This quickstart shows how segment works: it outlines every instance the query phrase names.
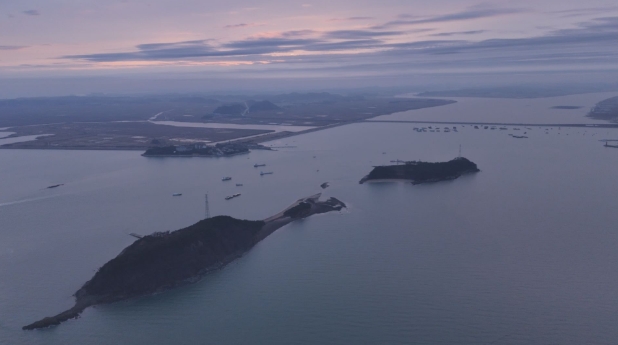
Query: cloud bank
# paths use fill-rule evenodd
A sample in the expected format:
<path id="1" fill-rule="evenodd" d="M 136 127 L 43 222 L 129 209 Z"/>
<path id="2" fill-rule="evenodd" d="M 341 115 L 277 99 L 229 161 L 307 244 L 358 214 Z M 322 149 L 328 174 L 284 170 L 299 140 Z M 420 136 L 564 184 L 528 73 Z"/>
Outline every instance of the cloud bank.
<path id="1" fill-rule="evenodd" d="M 170 62 L 193 61 L 226 61 L 267 64 L 288 72 L 287 66 L 293 67 L 295 72 L 308 71 L 328 71 L 374 73 L 391 73 L 398 70 L 427 69 L 453 69 L 499 68 L 503 69 L 536 68 L 578 65 L 582 68 L 615 66 L 618 58 L 618 17 L 603 17 L 579 23 L 575 28 L 555 30 L 543 35 L 521 38 L 473 40 L 455 39 L 442 39 L 451 36 L 464 37 L 483 33 L 487 30 L 475 30 L 429 34 L 439 39 L 423 40 L 407 39 L 408 35 L 419 31 L 391 30 L 371 28 L 352 30 L 336 30 L 330 31 L 300 30 L 277 33 L 276 37 L 255 37 L 225 42 L 209 40 L 199 40 L 163 43 L 150 43 L 137 45 L 135 50 L 116 53 L 103 53 L 62 56 L 60 59 L 96 63 L 143 61 L 163 61 Z M 439 18 L 468 18 L 482 14 L 465 12 L 469 14 L 443 16 Z M 427 28 L 420 31 L 431 31 L 435 29 Z"/>
<path id="2" fill-rule="evenodd" d="M 26 10 L 22 12 L 23 14 L 31 16 L 39 16 L 40 14 L 41 13 L 37 10 L 31 9 L 33 10 Z"/>

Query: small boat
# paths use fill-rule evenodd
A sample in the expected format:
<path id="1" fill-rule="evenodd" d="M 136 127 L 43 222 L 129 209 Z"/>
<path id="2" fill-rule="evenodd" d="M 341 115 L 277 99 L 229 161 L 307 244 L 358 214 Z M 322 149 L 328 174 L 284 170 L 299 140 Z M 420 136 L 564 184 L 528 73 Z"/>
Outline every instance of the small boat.
<path id="1" fill-rule="evenodd" d="M 609 144 L 609 140 L 606 140 L 605 143 L 604 147 L 618 148 L 618 145 Z"/>
<path id="2" fill-rule="evenodd" d="M 236 186 L 239 187 L 244 185 L 241 183 L 237 183 Z"/>
<path id="3" fill-rule="evenodd" d="M 178 196 L 182 196 L 182 193 L 175 193 L 173 194 L 172 195 L 172 196 L 177 197 Z"/>
<path id="4" fill-rule="evenodd" d="M 232 179 L 231 177 L 224 177 L 223 176 L 222 181 L 228 181 Z"/>
<path id="5" fill-rule="evenodd" d="M 234 194 L 230 196 L 225 197 L 225 200 L 230 200 L 234 198 L 238 197 L 242 194 L 239 193 L 235 193 L 237 194 Z"/>
<path id="6" fill-rule="evenodd" d="M 261 167 L 263 167 L 267 165 L 265 164 L 254 164 L 254 168 Z"/>
<path id="7" fill-rule="evenodd" d="M 273 174 L 273 172 L 260 172 L 260 176 Z"/>

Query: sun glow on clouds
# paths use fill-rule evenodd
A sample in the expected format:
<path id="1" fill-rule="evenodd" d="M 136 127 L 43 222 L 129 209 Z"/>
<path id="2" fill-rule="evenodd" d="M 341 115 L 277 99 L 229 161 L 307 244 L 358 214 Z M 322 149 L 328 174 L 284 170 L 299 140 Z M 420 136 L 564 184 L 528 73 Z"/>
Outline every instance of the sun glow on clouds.
<path id="1" fill-rule="evenodd" d="M 18 66 L 12 66 L 7 69 L 9 71 L 26 71 L 34 69 L 41 71 L 85 71 L 90 70 L 94 71 L 101 70 L 135 70 L 153 68 L 184 68 L 207 67 L 228 68 L 246 66 L 269 65 L 269 64 L 285 62 L 285 60 L 270 59 L 272 60 L 246 61 L 126 61 L 108 62 L 86 63 L 60 63 L 41 65 L 31 65 L 27 64 Z"/>
<path id="2" fill-rule="evenodd" d="M 56 44 L 52 48 L 16 49 L 10 47 L 35 46 L 15 39 L 4 43 L 5 53 L 13 60 L 3 59 L 1 68 L 23 66 L 25 60 L 32 66 L 46 66 L 50 69 L 132 69 L 166 67 L 197 67 L 228 68 L 274 64 L 295 67 L 307 62 L 304 67 L 318 68 L 322 65 L 339 64 L 343 69 L 353 65 L 424 64 L 440 70 L 472 61 L 485 68 L 518 64 L 553 64 L 567 60 L 583 64 L 589 59 L 605 63 L 618 56 L 617 48 L 608 44 L 618 32 L 618 14 L 615 10 L 572 9 L 566 14 L 545 12 L 513 5 L 478 5 L 469 1 L 467 5 L 451 0 L 441 0 L 434 3 L 415 4 L 413 14 L 410 5 L 403 7 L 399 1 L 384 0 L 389 6 L 371 8 L 367 3 L 359 0 L 359 4 L 333 4 L 292 2 L 285 5 L 264 3 L 257 7 L 216 6 L 218 11 L 204 11 L 212 18 L 205 22 L 200 11 L 163 15 L 156 30 L 146 36 L 127 31 L 110 38 Z M 45 20 L 55 14 L 45 9 L 40 16 L 28 16 L 28 20 Z M 541 21 L 549 26 L 543 33 L 534 28 Z M 197 16 L 201 18 L 199 23 L 184 23 Z M 573 14 L 595 15 L 601 17 L 582 18 Z M 579 56 L 571 53 L 579 48 Z M 541 55 L 550 50 L 553 55 Z M 127 3 L 123 8 L 132 8 Z"/>
<path id="3" fill-rule="evenodd" d="M 146 61 L 114 62 L 104 62 L 93 64 L 98 68 L 124 68 L 147 67 L 153 67 L 157 66 L 166 67 L 193 67 L 206 66 L 229 67 L 259 65 L 263 65 L 272 63 L 275 61 L 263 60 L 258 61 Z"/>

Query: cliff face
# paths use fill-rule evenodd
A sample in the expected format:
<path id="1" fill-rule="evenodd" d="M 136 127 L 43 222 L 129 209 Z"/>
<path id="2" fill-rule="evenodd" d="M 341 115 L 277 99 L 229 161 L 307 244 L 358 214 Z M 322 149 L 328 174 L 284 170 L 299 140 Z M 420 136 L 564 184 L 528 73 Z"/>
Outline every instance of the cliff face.
<path id="1" fill-rule="evenodd" d="M 403 179 L 412 181 L 414 183 L 430 182 L 454 179 L 466 173 L 478 172 L 479 170 L 476 164 L 465 158 L 459 157 L 447 162 L 439 162 L 435 163 L 423 162 L 407 162 L 402 165 L 377 166 L 366 176 L 359 183 L 372 180 L 393 179 Z"/>
<path id="2" fill-rule="evenodd" d="M 78 301 L 86 297 L 104 301 L 142 295 L 169 288 L 198 275 L 208 268 L 220 266 L 232 260 L 248 250 L 256 243 L 256 235 L 263 225 L 263 221 L 238 220 L 227 216 L 219 216 L 204 220 L 186 228 L 169 233 L 161 233 L 143 237 L 128 247 L 116 257 L 101 267 L 92 279 L 86 283 L 75 294 Z"/>

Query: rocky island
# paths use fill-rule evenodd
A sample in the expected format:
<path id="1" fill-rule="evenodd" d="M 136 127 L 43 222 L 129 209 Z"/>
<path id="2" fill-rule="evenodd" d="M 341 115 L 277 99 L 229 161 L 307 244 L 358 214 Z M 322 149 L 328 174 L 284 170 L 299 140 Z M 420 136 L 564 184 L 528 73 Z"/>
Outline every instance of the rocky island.
<path id="1" fill-rule="evenodd" d="M 258 221 L 241 220 L 226 216 L 218 216 L 206 219 L 180 230 L 154 233 L 137 240 L 122 251 L 119 255 L 102 266 L 96 273 L 93 278 L 84 284 L 74 295 L 76 301 L 74 307 L 55 316 L 45 318 L 23 327 L 24 331 L 52 326 L 73 318 L 77 318 L 84 309 L 90 306 L 119 301 L 160 292 L 196 281 L 205 274 L 221 268 L 241 256 L 266 237 L 290 222 L 316 214 L 342 210 L 346 205 L 335 198 L 319 201 L 321 193 L 299 200 L 283 211 L 266 219 Z"/>
<path id="2" fill-rule="evenodd" d="M 368 181 L 393 180 L 407 180 L 415 184 L 456 179 L 464 174 L 473 173 L 480 171 L 475 163 L 463 157 L 459 157 L 447 162 L 431 162 L 409 161 L 401 165 L 375 166 L 373 170 L 366 176 L 361 179 L 359 183 L 361 184 Z"/>

